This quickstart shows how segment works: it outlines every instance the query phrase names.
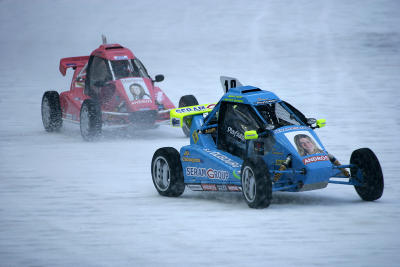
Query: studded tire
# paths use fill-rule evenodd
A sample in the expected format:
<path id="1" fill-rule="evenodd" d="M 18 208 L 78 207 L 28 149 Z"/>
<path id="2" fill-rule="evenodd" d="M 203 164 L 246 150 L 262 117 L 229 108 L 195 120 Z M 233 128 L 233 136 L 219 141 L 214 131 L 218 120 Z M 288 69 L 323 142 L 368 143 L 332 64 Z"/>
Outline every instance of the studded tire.
<path id="1" fill-rule="evenodd" d="M 250 208 L 262 209 L 267 207 L 270 205 L 272 197 L 272 184 L 268 168 L 265 163 L 261 158 L 247 158 L 242 165 L 241 174 L 242 188 L 242 192 L 245 200 Z"/>
<path id="2" fill-rule="evenodd" d="M 374 201 L 378 199 L 382 196 L 384 188 L 384 180 L 382 170 L 379 162 L 376 156 L 373 151 L 368 148 L 363 148 L 353 151 L 350 160 L 350 164 L 355 165 L 355 167 L 350 168 L 352 180 L 353 179 L 360 182 L 362 184 L 359 186 L 355 186 L 355 190 L 361 198 L 366 201 Z"/>
<path id="3" fill-rule="evenodd" d="M 90 99 L 86 99 L 82 104 L 80 112 L 80 130 L 82 138 L 86 141 L 92 141 L 96 139 L 101 133 L 102 129 L 102 121 L 100 105 L 97 101 Z"/>
<path id="4" fill-rule="evenodd" d="M 60 100 L 58 92 L 54 91 L 46 91 L 43 96 L 42 98 L 41 107 L 41 112 L 43 125 L 46 131 L 48 132 L 52 132 L 59 131 L 62 125 L 62 114 L 60 104 Z"/>
<path id="5" fill-rule="evenodd" d="M 164 147 L 158 149 L 154 154 L 152 160 L 151 167 L 151 171 L 153 183 L 156 189 L 160 195 L 165 196 L 172 197 L 176 197 L 181 196 L 185 189 L 184 179 L 181 162 L 180 161 L 180 155 L 178 151 L 174 148 L 170 147 Z"/>

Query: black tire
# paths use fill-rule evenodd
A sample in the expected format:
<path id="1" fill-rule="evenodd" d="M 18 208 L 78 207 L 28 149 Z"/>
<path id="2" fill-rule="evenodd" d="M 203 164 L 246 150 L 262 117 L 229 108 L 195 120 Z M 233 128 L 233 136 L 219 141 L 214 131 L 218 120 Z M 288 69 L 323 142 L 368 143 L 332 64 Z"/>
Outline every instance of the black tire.
<path id="1" fill-rule="evenodd" d="M 58 92 L 54 91 L 46 91 L 43 96 L 42 98 L 41 107 L 41 112 L 43 125 L 46 131 L 49 132 L 59 131 L 62 125 L 62 115 L 60 103 L 60 100 Z"/>
<path id="2" fill-rule="evenodd" d="M 101 111 L 100 106 L 98 102 L 91 99 L 86 99 L 82 104 L 80 112 L 80 129 L 81 135 L 85 141 L 92 141 L 101 134 L 102 126 L 102 122 Z"/>
<path id="3" fill-rule="evenodd" d="M 158 149 L 154 154 L 152 160 L 151 167 L 151 171 L 153 183 L 155 187 L 159 194 L 163 196 L 174 197 L 178 197 L 184 192 L 185 188 L 184 179 L 182 169 L 179 152 L 175 148 L 169 147 L 164 147 Z"/>
<path id="4" fill-rule="evenodd" d="M 363 185 L 359 186 L 354 186 L 356 191 L 361 198 L 366 201 L 373 201 L 378 199 L 382 196 L 384 188 L 384 180 L 382 170 L 379 162 L 376 156 L 373 151 L 368 148 L 363 148 L 353 151 L 350 160 L 350 164 L 356 165 L 356 167 L 350 168 L 351 174 L 352 179 L 358 181 Z M 356 175 L 359 169 L 362 177 Z"/>
<path id="5" fill-rule="evenodd" d="M 272 197 L 272 184 L 268 168 L 265 163 L 261 158 L 249 158 L 244 161 L 241 171 L 242 191 L 245 200 L 250 208 L 254 208 L 259 209 L 268 207 L 270 205 Z"/>
<path id="6" fill-rule="evenodd" d="M 185 95 L 181 97 L 179 103 L 179 108 L 184 107 L 197 105 L 199 104 L 195 96 L 191 95 Z M 190 132 L 192 116 L 188 116 L 184 118 L 182 129 L 185 135 L 188 137 L 190 136 Z"/>

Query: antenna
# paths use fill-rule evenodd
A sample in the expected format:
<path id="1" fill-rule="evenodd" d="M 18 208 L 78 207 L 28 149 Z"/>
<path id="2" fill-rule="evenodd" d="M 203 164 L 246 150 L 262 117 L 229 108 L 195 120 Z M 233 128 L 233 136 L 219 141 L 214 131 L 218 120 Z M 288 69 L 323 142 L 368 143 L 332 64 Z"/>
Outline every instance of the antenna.
<path id="1" fill-rule="evenodd" d="M 103 33 L 101 37 L 102 37 L 102 42 L 103 44 L 107 44 L 107 40 L 105 35 Z"/>

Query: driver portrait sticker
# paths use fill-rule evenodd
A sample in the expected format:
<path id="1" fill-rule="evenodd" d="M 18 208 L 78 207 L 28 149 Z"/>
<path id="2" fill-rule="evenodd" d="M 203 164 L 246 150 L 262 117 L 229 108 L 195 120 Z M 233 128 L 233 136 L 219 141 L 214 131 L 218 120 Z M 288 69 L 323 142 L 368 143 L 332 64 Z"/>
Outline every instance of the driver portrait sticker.
<path id="1" fill-rule="evenodd" d="M 132 101 L 137 104 L 142 103 L 152 103 L 150 93 L 143 79 L 141 78 L 125 78 L 127 79 L 122 79 L 120 80 L 130 101 Z"/>
<path id="2" fill-rule="evenodd" d="M 290 132 L 284 133 L 284 134 L 293 146 L 296 149 L 300 156 L 305 156 L 317 154 L 325 153 L 321 147 L 312 135 L 307 131 L 296 131 L 294 132 Z"/>

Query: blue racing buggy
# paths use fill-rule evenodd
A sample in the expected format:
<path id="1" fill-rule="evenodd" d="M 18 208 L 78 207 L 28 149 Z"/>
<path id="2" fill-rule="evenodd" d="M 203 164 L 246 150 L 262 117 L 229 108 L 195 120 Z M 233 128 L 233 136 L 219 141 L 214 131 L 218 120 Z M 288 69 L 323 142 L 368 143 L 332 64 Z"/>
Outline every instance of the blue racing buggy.
<path id="1" fill-rule="evenodd" d="M 363 200 L 372 201 L 379 199 L 382 195 L 384 187 L 383 175 L 378 159 L 370 149 L 363 148 L 353 151 L 348 165 L 343 165 L 331 154 L 327 152 L 313 129 L 325 126 L 325 120 L 321 119 L 306 118 L 301 112 L 288 103 L 277 97 L 274 93 L 250 86 L 242 86 L 235 78 L 220 77 L 225 93 L 217 104 L 199 105 L 171 110 L 171 122 L 173 126 L 190 127 L 190 144 L 181 148 L 180 153 L 172 147 L 164 147 L 157 150 L 152 158 L 151 169 L 153 182 L 158 192 L 164 196 L 181 196 L 186 186 L 195 191 L 211 191 L 242 192 L 245 200 L 250 208 L 264 208 L 270 206 L 273 191 L 284 191 L 297 192 L 324 188 L 330 183 L 352 185 Z"/>

